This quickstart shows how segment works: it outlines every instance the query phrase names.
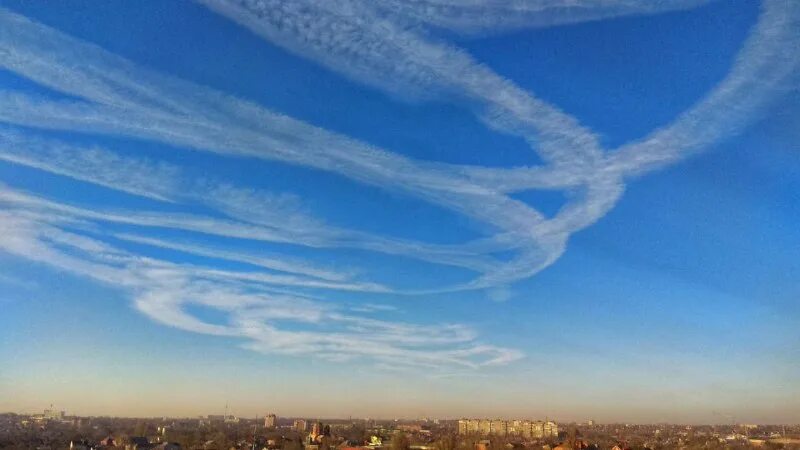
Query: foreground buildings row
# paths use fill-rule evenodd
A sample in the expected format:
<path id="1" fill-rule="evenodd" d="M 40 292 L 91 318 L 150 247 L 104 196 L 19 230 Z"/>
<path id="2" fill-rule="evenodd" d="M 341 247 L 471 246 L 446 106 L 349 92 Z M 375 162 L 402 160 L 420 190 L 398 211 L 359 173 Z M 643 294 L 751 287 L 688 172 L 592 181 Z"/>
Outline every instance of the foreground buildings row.
<path id="1" fill-rule="evenodd" d="M 558 427 L 556 423 L 551 421 L 512 420 L 465 419 L 458 420 L 458 434 L 463 435 L 473 434 L 482 435 L 491 435 L 504 436 L 511 435 L 520 436 L 524 438 L 537 438 L 558 437 Z"/>

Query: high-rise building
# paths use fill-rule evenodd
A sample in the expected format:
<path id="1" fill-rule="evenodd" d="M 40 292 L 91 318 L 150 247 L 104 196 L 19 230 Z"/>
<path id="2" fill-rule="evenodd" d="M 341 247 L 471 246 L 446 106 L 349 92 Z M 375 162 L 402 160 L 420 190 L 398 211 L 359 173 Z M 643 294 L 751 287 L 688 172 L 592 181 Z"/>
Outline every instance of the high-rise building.
<path id="1" fill-rule="evenodd" d="M 492 420 L 490 423 L 490 433 L 496 435 L 501 436 L 505 436 L 507 433 L 507 421 L 501 420 Z"/>
<path id="2" fill-rule="evenodd" d="M 264 424 L 265 428 L 275 428 L 277 425 L 277 416 L 274 414 L 269 414 L 265 417 L 265 421 Z"/>
<path id="3" fill-rule="evenodd" d="M 481 435 L 487 435 L 491 433 L 491 421 L 486 419 L 481 419 L 483 420 L 479 420 L 478 431 Z"/>
<path id="4" fill-rule="evenodd" d="M 541 438 L 549 435 L 546 432 L 545 426 L 545 422 L 540 421 L 536 421 L 531 424 L 531 436 L 535 438 Z"/>
<path id="5" fill-rule="evenodd" d="M 556 423 L 552 421 L 508 420 L 466 419 L 462 419 L 458 421 L 458 433 L 462 435 L 472 434 L 505 436 L 506 435 L 514 435 L 529 439 L 533 438 L 538 439 L 549 437 L 554 437 L 558 435 L 558 427 Z"/>
<path id="6" fill-rule="evenodd" d="M 312 424 L 312 428 L 311 433 L 314 436 L 320 436 L 322 433 L 322 426 L 321 422 L 317 421 Z"/>
<path id="7" fill-rule="evenodd" d="M 43 416 L 45 420 L 64 420 L 65 412 L 54 409 L 51 404 L 50 409 L 44 409 Z"/>
<path id="8" fill-rule="evenodd" d="M 558 427 L 556 423 L 552 421 L 546 421 L 543 426 L 544 436 L 558 436 Z"/>
<path id="9" fill-rule="evenodd" d="M 293 424 L 293 428 L 297 431 L 301 433 L 305 432 L 307 428 L 307 424 L 306 420 L 302 419 L 295 419 Z"/>

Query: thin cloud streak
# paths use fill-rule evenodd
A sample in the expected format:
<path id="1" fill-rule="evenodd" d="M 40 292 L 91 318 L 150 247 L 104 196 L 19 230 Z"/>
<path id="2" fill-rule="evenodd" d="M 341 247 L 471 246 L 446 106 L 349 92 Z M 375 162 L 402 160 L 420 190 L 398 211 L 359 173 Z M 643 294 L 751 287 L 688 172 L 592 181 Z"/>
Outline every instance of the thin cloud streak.
<path id="1" fill-rule="evenodd" d="M 0 120 L 12 126 L 0 130 L 0 159 L 170 204 L 204 204 L 221 217 L 180 212 L 106 211 L 67 205 L 0 186 L 1 247 L 10 253 L 126 289 L 141 312 L 164 324 L 194 332 L 242 338 L 245 347 L 259 352 L 307 355 L 323 348 L 332 360 L 367 358 L 380 365 L 398 359 L 410 366 L 428 368 L 447 366 L 474 367 L 509 363 L 522 357 L 521 352 L 479 343 L 476 335 L 459 325 L 441 324 L 430 327 L 381 321 L 334 310 L 304 295 L 305 290 L 338 290 L 379 293 L 423 294 L 500 287 L 534 275 L 559 260 L 572 234 L 591 225 L 611 210 L 625 191 L 625 180 L 668 165 L 738 131 L 783 89 L 796 83 L 798 37 L 800 5 L 784 0 L 765 0 L 760 16 L 728 76 L 712 92 L 670 124 L 618 149 L 601 149 L 596 134 L 570 116 L 525 91 L 449 43 L 434 39 L 425 27 L 442 27 L 464 32 L 480 32 L 491 23 L 505 28 L 562 24 L 561 11 L 585 7 L 573 20 L 591 20 L 629 14 L 647 14 L 700 5 L 703 1 L 683 1 L 657 8 L 634 2 L 572 3 L 549 2 L 510 18 L 521 6 L 511 1 L 497 7 L 480 0 L 457 4 L 442 0 L 422 0 L 407 5 L 429 4 L 436 7 L 416 14 L 381 1 L 369 6 L 357 0 L 278 2 L 207 0 L 201 2 L 277 45 L 355 79 L 400 96 L 461 99 L 489 128 L 523 137 L 547 164 L 534 167 L 490 168 L 419 161 L 317 127 L 214 90 L 149 71 L 104 50 L 0 8 L 0 66 L 77 100 L 0 90 Z M 229 157 L 263 159 L 328 171 L 369 186 L 409 195 L 483 223 L 494 231 L 488 237 L 455 245 L 440 245 L 338 228 L 308 214 L 294 195 L 251 190 L 218 180 L 188 183 L 178 168 L 153 161 L 123 157 L 103 148 L 85 149 L 28 136 L 14 129 L 18 126 L 128 137 Z M 332 249 L 354 248 L 463 268 L 476 273 L 468 282 L 426 289 L 406 290 L 354 279 L 346 274 L 322 270 L 300 261 L 285 262 L 188 244 L 168 243 L 145 234 L 155 229 L 175 229 L 230 238 Z M 207 257 L 241 262 L 280 273 L 220 270 L 143 257 L 66 229 L 92 227 L 104 222 L 141 227 L 141 234 L 118 234 L 106 237 Z M 533 189 L 569 190 L 569 201 L 551 218 L 507 194 Z M 230 315 L 227 324 L 205 323 L 186 311 L 187 304 L 212 307 Z M 317 331 L 299 331 L 280 327 L 285 322 L 316 323 Z M 514 251 L 514 257 L 499 261 L 492 253 Z M 479 14 L 487 22 L 474 23 Z"/>
<path id="2" fill-rule="evenodd" d="M 642 140 L 623 145 L 609 157 L 608 169 L 630 176 L 637 175 L 663 167 L 702 149 L 722 138 L 735 134 L 755 118 L 755 114 L 761 110 L 780 94 L 797 86 L 800 63 L 796 50 L 800 45 L 800 3 L 786 0 L 765 0 L 762 5 L 761 16 L 738 55 L 730 72 L 721 83 L 689 110 L 683 113 L 672 123 L 653 132 Z"/>
<path id="3" fill-rule="evenodd" d="M 212 258 L 244 263 L 266 269 L 284 272 L 301 274 L 330 281 L 342 281 L 352 278 L 352 274 L 318 268 L 298 260 L 294 261 L 285 255 L 275 255 L 271 257 L 267 257 L 206 247 L 195 243 L 190 244 L 184 244 L 153 238 L 124 233 L 114 234 L 115 238 L 140 244 L 178 251 L 185 253 Z"/>
<path id="4" fill-rule="evenodd" d="M 432 172 L 407 159 L 307 125 L 237 100 L 221 104 L 223 108 L 238 111 L 245 109 L 253 116 L 263 118 L 267 129 L 235 131 L 242 126 L 236 123 L 222 124 L 203 119 L 187 120 L 182 117 L 172 121 L 160 110 L 153 119 L 147 116 L 138 117 L 138 112 L 77 102 L 54 102 L 11 93 L 12 102 L 1 102 L 0 116 L 13 123 L 31 126 L 129 135 L 160 140 L 175 145 L 217 151 L 232 151 L 236 154 L 262 157 L 266 156 L 339 172 L 359 180 L 391 189 L 397 188 L 506 228 L 517 228 L 519 244 L 537 245 L 529 239 L 524 239 L 531 224 L 542 219 L 540 214 L 523 204 L 480 187 L 464 183 L 443 172 Z M 429 261 L 458 265 L 465 259 L 448 256 L 449 250 L 425 252 L 422 245 L 399 245 L 396 239 L 373 243 L 362 234 L 343 237 L 372 251 L 402 251 L 402 247 L 408 247 L 407 256 L 423 255 Z M 42 29 L 39 34 L 54 34 L 53 38 L 85 46 L 75 53 L 83 54 L 99 50 L 84 44 L 78 44 L 52 30 Z M 179 92 L 207 92 L 202 88 L 187 84 Z M 264 155 L 264 149 L 282 148 L 281 152 Z M 211 91 L 205 96 L 215 99 L 224 97 Z M 205 112 L 200 106 L 191 109 L 199 115 Z M 176 87 L 176 80 L 165 80 L 166 85 Z M 67 92 L 76 95 L 85 92 L 81 89 Z M 163 97 L 175 96 L 175 92 L 163 92 Z M 96 60 L 105 61 L 110 56 L 100 55 Z M 152 74 L 144 73 L 142 79 L 154 78 Z M 188 98 L 203 96 L 196 94 L 182 96 Z M 198 120 L 204 120 L 204 126 L 195 125 Z M 71 45 L 62 52 L 71 52 Z M 93 68 L 91 73 L 103 71 Z M 266 142 L 263 131 L 267 131 Z M 325 230 L 318 230 L 317 236 Z"/>
<path id="5" fill-rule="evenodd" d="M 440 91 L 461 96 L 482 105 L 479 116 L 493 128 L 521 136 L 532 143 L 537 142 L 536 150 L 545 160 L 558 164 L 584 164 L 598 158 L 600 151 L 597 136 L 582 126 L 572 117 L 535 97 L 476 61 L 464 51 L 444 43 L 426 39 L 381 16 L 367 2 L 349 1 L 330 2 L 311 0 L 288 3 L 277 1 L 200 0 L 209 8 L 228 17 L 271 42 L 297 54 L 310 58 L 332 69 L 390 92 L 402 89 L 399 95 L 407 95 L 409 89 L 415 92 Z"/>
<path id="6" fill-rule="evenodd" d="M 220 218 L 183 213 L 169 213 L 125 210 L 117 211 L 105 211 L 99 208 L 91 210 L 48 200 L 43 198 L 0 186 L 0 202 L 25 207 L 63 219 L 67 217 L 77 220 L 81 219 L 138 226 L 157 229 L 176 229 L 210 235 L 247 240 L 300 245 L 312 248 L 359 248 L 388 254 L 401 255 L 417 259 L 463 267 L 480 271 L 491 267 L 490 259 L 460 251 L 458 247 L 452 247 L 376 237 L 371 239 L 365 234 L 357 236 L 343 236 L 338 240 L 327 240 L 319 236 L 304 234 L 297 236 L 278 228 L 272 228 Z"/>
<path id="7" fill-rule="evenodd" d="M 23 134 L 11 129 L 0 128 L 0 159 L 13 163 L 30 167 L 132 194 L 167 202 L 179 189 L 172 183 L 179 173 L 177 168 L 166 164 L 142 159 L 126 158 L 99 148 L 80 148 L 63 144 L 55 140 L 49 140 Z"/>
<path id="8" fill-rule="evenodd" d="M 541 0 L 534 2 L 523 0 L 412 0 L 404 2 L 396 2 L 389 0 L 376 0 L 368 3 L 376 4 L 385 12 L 397 15 L 399 20 L 445 29 L 468 35 L 495 34 L 512 30 L 530 28 L 542 28 L 630 16 L 649 15 L 694 8 L 715 0 L 632 1 L 628 0 Z"/>
<path id="9" fill-rule="evenodd" d="M 144 115 L 139 119 L 139 110 L 129 111 L 115 107 L 76 102 L 55 102 L 14 94 L 7 95 L 14 102 L 0 103 L 0 116 L 10 122 L 30 126 L 128 135 L 165 141 L 173 145 L 253 156 L 274 158 L 339 172 L 357 180 L 390 189 L 399 189 L 515 233 L 517 246 L 540 247 L 529 231 L 530 227 L 543 220 L 541 214 L 524 204 L 481 187 L 464 182 L 452 173 L 432 170 L 403 157 L 307 125 L 295 120 L 269 112 L 251 104 L 229 99 L 208 90 L 187 84 L 177 92 L 195 92 L 185 98 L 203 97 L 198 92 L 208 92 L 206 97 L 217 102 L 221 109 L 235 111 L 235 118 L 243 117 L 237 113 L 245 109 L 249 116 L 263 118 L 260 128 L 236 132 L 237 123 L 230 123 L 223 132 L 219 121 L 180 117 L 174 120 L 168 118 L 168 111 L 157 111 L 156 122 Z M 430 261 L 457 265 L 468 258 L 454 258 L 438 252 L 430 252 L 425 258 Z M 80 45 L 54 31 L 42 28 L 38 34 L 52 34 L 53 41 L 65 40 L 69 45 L 62 53 L 69 53 L 72 45 Z M 394 238 L 366 248 L 377 251 L 398 247 Z M 81 43 L 80 55 L 99 50 Z M 421 252 L 420 246 L 412 246 L 406 253 L 409 257 Z M 206 114 L 201 107 L 187 108 L 199 115 Z M 110 59 L 102 54 L 86 63 Z M 77 88 L 66 90 L 71 94 L 87 93 Z M 178 81 L 167 79 L 164 83 L 174 88 Z M 103 71 L 98 68 L 89 70 L 86 76 Z M 156 76 L 145 72 L 142 79 L 151 79 Z M 24 20 L 13 18 L 16 25 L 25 24 Z M 356 241 L 364 241 L 364 236 L 355 235 Z M 175 93 L 164 92 L 162 97 L 169 97 Z M 550 247 L 553 243 L 547 242 L 541 248 Z M 105 96 L 98 96 L 95 100 L 104 101 Z M 563 235 L 549 238 L 559 241 Z M 11 106 L 1 111 L 3 103 Z M 171 104 L 183 101 L 176 98 Z M 25 25 L 39 28 L 34 23 Z M 136 108 L 147 108 L 144 103 Z M 535 253 L 528 252 L 526 259 Z M 26 71 L 34 70 L 25 66 Z M 553 260 L 545 256 L 543 260 Z M 279 152 L 270 151 L 279 148 Z"/>
<path id="10" fill-rule="evenodd" d="M 517 360 L 521 356 L 517 351 L 475 343 L 476 333 L 463 325 L 437 324 L 426 326 L 383 321 L 346 313 L 331 305 L 296 296 L 256 294 L 241 282 L 243 273 L 215 270 L 200 270 L 196 267 L 150 258 L 139 257 L 92 238 L 60 230 L 52 225 L 21 218 L 12 212 L 0 212 L 0 249 L 68 272 L 120 288 L 133 297 L 136 308 L 158 322 L 187 331 L 243 339 L 243 346 L 265 353 L 318 356 L 325 358 L 364 358 L 375 361 L 390 361 L 398 365 L 424 366 L 430 369 L 452 365 L 474 368 Z M 195 317 L 186 311 L 192 304 L 212 308 L 228 315 L 228 323 L 208 323 Z M 290 329 L 293 322 L 315 325 L 322 331 L 299 331 Z M 339 327 L 338 331 L 325 330 L 330 326 Z M 263 282 L 259 277 L 247 281 Z"/>

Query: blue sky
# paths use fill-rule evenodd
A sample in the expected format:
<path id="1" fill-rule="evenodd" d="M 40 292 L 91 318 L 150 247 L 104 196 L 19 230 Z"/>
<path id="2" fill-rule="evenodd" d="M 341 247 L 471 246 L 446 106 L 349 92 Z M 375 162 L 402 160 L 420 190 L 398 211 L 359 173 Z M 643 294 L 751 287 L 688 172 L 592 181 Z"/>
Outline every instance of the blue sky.
<path id="1" fill-rule="evenodd" d="M 714 422 L 726 413 L 748 422 L 800 421 L 799 278 L 800 105 L 797 84 L 800 7 L 785 0 L 636 2 L 452 2 L 447 0 L 252 2 L 206 0 L 194 2 L 72 1 L 49 5 L 9 0 L 0 11 L 0 356 L 0 410 L 37 411 L 52 403 L 77 414 L 188 415 L 215 413 L 227 402 L 240 415 L 373 416 L 521 416 L 564 420 Z"/>

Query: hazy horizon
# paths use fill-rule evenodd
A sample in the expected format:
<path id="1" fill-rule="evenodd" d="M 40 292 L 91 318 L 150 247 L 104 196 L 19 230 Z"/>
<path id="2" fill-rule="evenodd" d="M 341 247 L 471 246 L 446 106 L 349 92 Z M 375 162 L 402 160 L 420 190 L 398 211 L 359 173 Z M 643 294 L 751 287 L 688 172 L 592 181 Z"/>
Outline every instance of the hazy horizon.
<path id="1" fill-rule="evenodd" d="M 379 417 L 333 416 L 291 415 L 289 416 L 277 416 L 278 420 L 297 420 L 295 419 L 318 421 L 323 423 L 373 421 L 378 422 L 431 422 L 435 421 L 452 422 L 464 419 L 515 420 L 554 421 L 560 425 L 579 424 L 585 424 L 591 419 L 595 425 L 648 425 L 697 426 L 713 426 L 722 427 L 755 425 L 762 426 L 798 425 L 792 422 L 782 423 L 778 422 L 748 423 L 738 421 L 733 425 L 729 419 L 716 422 L 682 422 L 612 421 L 604 422 L 589 418 L 578 420 L 562 420 L 552 417 L 524 416 L 464 416 L 442 417 L 414 416 Z M 71 414 L 67 412 L 64 417 L 128 419 L 134 420 L 193 419 L 207 419 L 212 416 L 219 416 L 224 415 L 215 413 L 190 415 L 120 415 L 98 414 Z M 34 416 L 41 413 L 41 411 L 0 411 L 0 415 L 7 414 L 14 414 L 22 416 Z M 267 412 L 259 416 L 243 416 L 235 415 L 236 418 L 245 421 L 254 421 L 259 422 L 265 419 L 266 414 L 272 414 L 272 412 Z"/>
<path id="2" fill-rule="evenodd" d="M 0 411 L 38 412 L 50 405 L 81 415 L 184 417 L 213 414 L 228 404 L 234 414 L 251 417 L 270 411 L 284 417 L 517 417 L 610 423 L 727 423 L 800 423 L 800 52 L 800 3 L 786 0 L 562 1 L 547 2 L 339 0 L 66 1 L 45 3 L 7 0 L 0 7 Z"/>

